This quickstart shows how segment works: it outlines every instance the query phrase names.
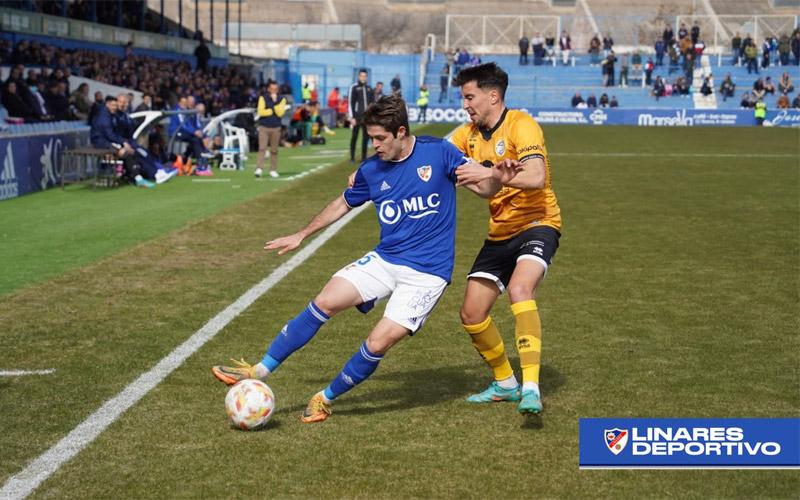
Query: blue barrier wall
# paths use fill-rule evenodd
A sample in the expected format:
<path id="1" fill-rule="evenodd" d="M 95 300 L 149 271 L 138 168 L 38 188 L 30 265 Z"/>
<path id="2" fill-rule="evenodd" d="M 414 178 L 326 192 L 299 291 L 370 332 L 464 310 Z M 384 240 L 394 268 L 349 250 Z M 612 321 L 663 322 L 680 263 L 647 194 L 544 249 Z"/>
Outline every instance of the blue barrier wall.
<path id="1" fill-rule="evenodd" d="M 48 188 L 60 184 L 61 163 L 61 151 L 85 145 L 89 143 L 89 126 L 82 129 L 58 133 L 48 132 L 36 134 L 12 134 L 0 136 L 0 200 L 8 199 Z"/>
<path id="2" fill-rule="evenodd" d="M 613 125 L 656 126 L 757 126 L 752 110 L 714 110 L 692 109 L 636 109 L 614 108 L 578 109 L 566 108 L 539 108 L 532 110 L 520 108 L 530 114 L 541 124 Z M 428 109 L 426 117 L 428 122 L 452 122 L 456 123 L 468 121 L 468 114 L 461 108 L 451 107 Z M 765 126 L 800 127 L 800 110 L 793 109 L 789 110 L 768 110 Z M 413 125 L 419 118 L 419 108 L 412 105 L 409 109 L 409 119 Z"/>

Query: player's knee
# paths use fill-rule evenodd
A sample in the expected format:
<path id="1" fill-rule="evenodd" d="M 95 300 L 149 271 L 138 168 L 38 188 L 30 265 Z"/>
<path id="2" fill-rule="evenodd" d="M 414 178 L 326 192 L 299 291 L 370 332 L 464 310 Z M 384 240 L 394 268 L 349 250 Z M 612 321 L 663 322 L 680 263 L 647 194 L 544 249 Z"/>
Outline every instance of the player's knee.
<path id="1" fill-rule="evenodd" d="M 320 294 L 313 301 L 315 306 L 329 317 L 331 317 L 335 314 L 340 311 L 337 305 L 332 299 L 325 295 Z"/>
<path id="2" fill-rule="evenodd" d="M 479 324 L 485 320 L 488 314 L 482 311 L 476 311 L 465 307 L 461 307 L 460 314 L 462 324 L 467 325 L 474 325 Z"/>
<path id="3" fill-rule="evenodd" d="M 526 284 L 512 284 L 508 287 L 507 292 L 512 303 L 520 302 L 521 301 L 530 300 L 534 298 L 534 291 L 531 287 Z"/>
<path id="4" fill-rule="evenodd" d="M 366 342 L 369 352 L 376 355 L 384 355 L 392 345 L 385 340 L 387 339 L 375 338 L 371 336 L 368 337 Z"/>

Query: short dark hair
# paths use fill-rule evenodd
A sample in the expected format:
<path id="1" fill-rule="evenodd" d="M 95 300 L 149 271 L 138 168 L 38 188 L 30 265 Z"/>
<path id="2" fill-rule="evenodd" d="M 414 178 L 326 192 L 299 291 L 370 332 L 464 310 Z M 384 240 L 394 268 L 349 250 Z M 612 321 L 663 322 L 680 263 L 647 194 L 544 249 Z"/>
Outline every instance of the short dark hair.
<path id="1" fill-rule="evenodd" d="M 462 69 L 455 77 L 455 84 L 460 87 L 469 82 L 474 81 L 480 89 L 495 89 L 499 91 L 502 100 L 504 99 L 508 84 L 508 74 L 493 62 L 483 64 Z"/>
<path id="2" fill-rule="evenodd" d="M 106 103 L 112 101 L 117 101 L 117 97 L 112 95 L 107 95 L 104 100 Z"/>
<path id="3" fill-rule="evenodd" d="M 358 71 L 359 74 L 362 73 L 368 74 L 368 70 L 365 68 L 360 68 Z"/>
<path id="4" fill-rule="evenodd" d="M 405 101 L 401 97 L 395 96 L 384 96 L 369 106 L 364 115 L 364 123 L 366 126 L 375 125 L 381 126 L 396 137 L 400 126 L 405 127 L 407 134 L 411 134 Z"/>

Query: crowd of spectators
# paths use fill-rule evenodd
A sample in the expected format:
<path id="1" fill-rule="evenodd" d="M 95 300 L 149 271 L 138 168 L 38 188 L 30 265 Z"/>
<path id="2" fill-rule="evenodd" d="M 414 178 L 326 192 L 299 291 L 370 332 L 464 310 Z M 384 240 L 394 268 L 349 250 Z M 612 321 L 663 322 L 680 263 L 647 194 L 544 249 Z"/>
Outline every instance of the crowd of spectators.
<path id="1" fill-rule="evenodd" d="M 131 47 L 127 46 L 122 57 L 111 53 L 79 49 L 73 50 L 23 40 L 13 46 L 7 41 L 0 41 L 0 64 L 12 64 L 12 70 L 2 89 L 2 102 L 12 116 L 20 116 L 27 122 L 55 120 L 84 120 L 88 118 L 88 88 L 73 93 L 69 83 L 70 75 L 83 76 L 100 82 L 127 88 L 144 94 L 150 110 L 174 109 L 180 96 L 191 95 L 199 102 L 204 104 L 208 114 L 217 115 L 226 110 L 243 107 L 254 102 L 256 97 L 256 84 L 254 80 L 234 66 L 208 67 L 206 71 L 194 69 L 188 61 L 176 61 L 135 54 Z M 19 100 L 29 105 L 25 108 L 19 108 Z M 22 75 L 25 66 L 30 67 L 26 75 Z M 11 82 L 17 84 L 9 88 Z"/>

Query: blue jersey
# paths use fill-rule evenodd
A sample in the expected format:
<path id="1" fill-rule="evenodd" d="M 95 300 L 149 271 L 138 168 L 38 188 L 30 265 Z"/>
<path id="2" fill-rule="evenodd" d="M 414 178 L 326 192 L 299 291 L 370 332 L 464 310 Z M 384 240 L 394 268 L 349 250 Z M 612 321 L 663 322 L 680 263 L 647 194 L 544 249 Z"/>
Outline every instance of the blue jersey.
<path id="1" fill-rule="evenodd" d="M 364 161 L 356 173 L 354 185 L 344 191 L 344 199 L 351 208 L 371 200 L 374 204 L 381 228 L 380 241 L 375 250 L 383 259 L 390 263 L 407 266 L 418 271 L 438 276 L 449 282 L 453 267 L 456 223 L 455 200 L 455 169 L 466 161 L 462 153 L 447 140 L 424 136 L 417 137 L 411 154 L 401 161 L 383 161 L 376 155 Z"/>

